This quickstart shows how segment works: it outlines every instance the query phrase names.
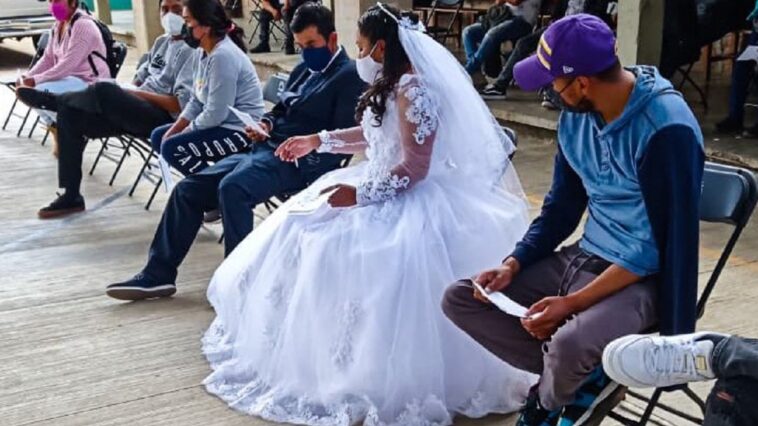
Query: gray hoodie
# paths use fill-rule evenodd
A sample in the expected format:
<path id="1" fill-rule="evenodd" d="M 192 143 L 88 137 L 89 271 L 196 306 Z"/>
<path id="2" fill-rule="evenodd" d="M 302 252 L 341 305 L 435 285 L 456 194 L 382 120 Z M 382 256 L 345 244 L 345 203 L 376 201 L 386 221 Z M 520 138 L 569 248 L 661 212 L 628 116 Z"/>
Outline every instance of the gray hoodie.
<path id="1" fill-rule="evenodd" d="M 190 131 L 218 127 L 222 127 L 234 130 L 243 130 L 244 125 L 227 107 L 232 106 L 251 115 L 256 122 L 264 114 L 264 104 L 261 84 L 253 64 L 247 56 L 229 37 L 224 37 L 208 55 L 200 48 L 196 49 L 193 57 L 194 79 L 192 98 L 181 114 L 181 118 L 190 121 Z"/>
<path id="2" fill-rule="evenodd" d="M 155 42 L 149 53 L 148 59 L 138 70 L 135 76 L 135 81 L 142 83 L 139 89 L 154 93 L 176 96 L 182 109 L 190 100 L 192 88 L 192 58 L 193 50 L 182 40 L 173 40 L 169 35 L 161 35 Z"/>

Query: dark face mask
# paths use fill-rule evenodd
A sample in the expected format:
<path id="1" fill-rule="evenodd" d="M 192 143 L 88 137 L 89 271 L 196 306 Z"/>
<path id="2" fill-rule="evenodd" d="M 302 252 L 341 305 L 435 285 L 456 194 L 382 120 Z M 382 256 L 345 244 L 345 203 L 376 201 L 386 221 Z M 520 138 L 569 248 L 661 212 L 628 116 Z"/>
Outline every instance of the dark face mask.
<path id="1" fill-rule="evenodd" d="M 316 72 L 323 71 L 332 59 L 333 54 L 327 45 L 319 48 L 306 48 L 302 49 L 302 57 L 304 62 L 309 69 Z"/>
<path id="2" fill-rule="evenodd" d="M 193 33 L 193 29 L 189 27 L 185 24 L 182 29 L 181 36 L 184 41 L 187 45 L 193 49 L 198 48 L 200 44 L 200 40 L 194 37 Z"/>
<path id="3" fill-rule="evenodd" d="M 561 110 L 574 113 L 579 113 L 584 114 L 594 112 L 595 108 L 593 103 L 584 97 L 575 105 L 573 105 L 566 103 L 561 95 L 567 88 L 573 84 L 574 80 L 572 80 L 559 92 L 555 91 L 551 85 L 546 86 L 545 91 L 546 96 L 549 101 Z"/>

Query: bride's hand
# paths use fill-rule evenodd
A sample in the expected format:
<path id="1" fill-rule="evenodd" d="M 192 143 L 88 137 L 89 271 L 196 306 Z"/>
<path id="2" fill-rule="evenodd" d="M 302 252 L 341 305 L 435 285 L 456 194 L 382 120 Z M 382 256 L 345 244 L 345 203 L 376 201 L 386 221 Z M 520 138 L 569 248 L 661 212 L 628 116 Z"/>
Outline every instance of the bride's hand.
<path id="1" fill-rule="evenodd" d="M 289 138 L 276 149 L 275 154 L 283 161 L 292 162 L 308 154 L 320 146 L 320 140 L 318 135 L 309 135 L 307 136 L 298 136 Z"/>
<path id="2" fill-rule="evenodd" d="M 355 187 L 343 184 L 338 184 L 329 187 L 321 191 L 321 194 L 331 191 L 335 189 L 337 190 L 329 196 L 328 203 L 333 207 L 350 207 L 357 204 L 357 192 Z"/>

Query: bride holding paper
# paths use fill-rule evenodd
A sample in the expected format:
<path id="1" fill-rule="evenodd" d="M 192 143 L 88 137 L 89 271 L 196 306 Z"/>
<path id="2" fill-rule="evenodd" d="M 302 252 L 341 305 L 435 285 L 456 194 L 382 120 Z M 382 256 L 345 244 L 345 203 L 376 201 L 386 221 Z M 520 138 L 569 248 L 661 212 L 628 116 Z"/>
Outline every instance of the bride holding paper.
<path id="1" fill-rule="evenodd" d="M 415 16 L 381 4 L 368 10 L 359 22 L 357 71 L 371 85 L 359 104 L 360 127 L 289 139 L 275 153 L 286 161 L 294 161 L 313 151 L 350 154 L 366 152 L 366 162 L 328 173 L 278 209 L 236 247 L 214 275 L 207 294 L 217 316 L 204 338 L 203 349 L 214 371 L 205 381 L 207 389 L 238 410 L 274 421 L 313 425 L 372 425 L 449 425 L 456 414 L 476 417 L 518 409 L 535 377 L 505 364 L 479 346 L 445 318 L 439 306 L 447 283 L 500 263 L 499 254 L 511 250 L 527 227 L 527 207 L 516 173 L 508 158 L 515 148 L 489 112 L 454 57 L 420 30 Z"/>

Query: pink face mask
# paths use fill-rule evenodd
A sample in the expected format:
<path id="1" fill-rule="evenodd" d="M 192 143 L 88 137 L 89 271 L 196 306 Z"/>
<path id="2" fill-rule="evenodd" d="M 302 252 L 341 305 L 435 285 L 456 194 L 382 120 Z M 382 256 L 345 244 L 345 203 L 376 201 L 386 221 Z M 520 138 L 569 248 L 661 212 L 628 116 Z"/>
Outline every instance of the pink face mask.
<path id="1" fill-rule="evenodd" d="M 59 2 L 55 1 L 57 2 L 50 3 L 50 7 L 49 7 L 51 15 L 58 21 L 66 21 L 69 17 L 69 11 L 68 7 L 65 2 Z"/>

